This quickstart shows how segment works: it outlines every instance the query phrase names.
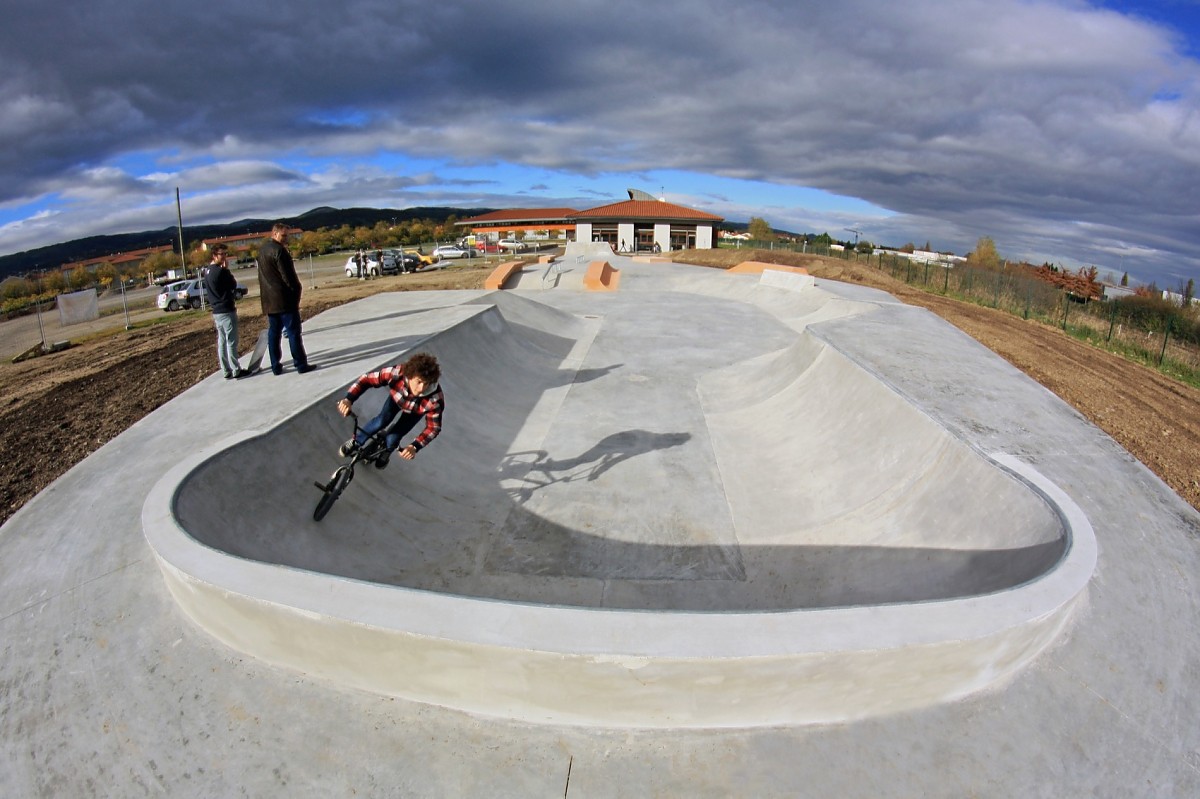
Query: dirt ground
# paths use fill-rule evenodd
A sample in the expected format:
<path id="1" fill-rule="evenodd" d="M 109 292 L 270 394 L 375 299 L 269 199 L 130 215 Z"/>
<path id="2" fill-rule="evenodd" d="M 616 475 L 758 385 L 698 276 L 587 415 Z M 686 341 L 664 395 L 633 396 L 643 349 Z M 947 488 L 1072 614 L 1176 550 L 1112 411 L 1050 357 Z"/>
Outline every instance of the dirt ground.
<path id="1" fill-rule="evenodd" d="M 215 334 L 208 313 L 185 312 L 153 326 L 127 331 L 121 326 L 64 350 L 17 364 L 0 362 L 0 519 L 0 523 L 76 463 L 165 402 L 216 371 Z M 771 260 L 805 266 L 814 276 L 879 287 L 910 304 L 925 307 L 966 332 L 1050 389 L 1120 443 L 1193 506 L 1200 510 L 1200 390 L 1180 384 L 1155 372 L 1069 338 L 1060 330 L 998 311 L 925 293 L 872 268 L 814 256 L 758 251 L 709 250 L 681 253 L 675 260 L 721 267 L 747 260 Z M 339 279 L 305 291 L 301 314 L 308 319 L 325 309 L 378 291 L 482 288 L 489 267 L 467 267 L 366 282 Z M 241 342 L 251 342 L 266 325 L 253 296 L 239 308 Z"/>

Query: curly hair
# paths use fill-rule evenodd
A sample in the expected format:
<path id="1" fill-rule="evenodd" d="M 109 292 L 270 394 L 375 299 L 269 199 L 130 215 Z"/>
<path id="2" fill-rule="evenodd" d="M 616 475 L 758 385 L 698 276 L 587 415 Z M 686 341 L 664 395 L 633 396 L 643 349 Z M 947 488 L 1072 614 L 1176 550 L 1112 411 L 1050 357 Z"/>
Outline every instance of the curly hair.
<path id="1" fill-rule="evenodd" d="M 413 354 L 404 364 L 403 369 L 404 375 L 420 378 L 430 385 L 437 382 L 440 378 L 440 366 L 435 356 L 425 352 Z"/>

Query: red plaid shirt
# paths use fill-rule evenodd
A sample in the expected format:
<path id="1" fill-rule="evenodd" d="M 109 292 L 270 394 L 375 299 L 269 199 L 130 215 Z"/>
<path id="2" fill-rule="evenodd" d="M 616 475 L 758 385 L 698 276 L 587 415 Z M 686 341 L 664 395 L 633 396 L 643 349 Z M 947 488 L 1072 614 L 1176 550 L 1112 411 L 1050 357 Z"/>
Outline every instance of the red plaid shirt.
<path id="1" fill-rule="evenodd" d="M 444 395 L 439 384 L 422 396 L 411 393 L 407 381 L 404 377 L 402 365 L 395 365 L 362 375 L 350 386 L 346 396 L 353 403 L 367 388 L 386 387 L 392 400 L 397 404 L 400 413 L 423 415 L 425 419 L 425 428 L 411 444 L 418 450 L 429 444 L 440 433 L 442 416 L 444 409 Z"/>

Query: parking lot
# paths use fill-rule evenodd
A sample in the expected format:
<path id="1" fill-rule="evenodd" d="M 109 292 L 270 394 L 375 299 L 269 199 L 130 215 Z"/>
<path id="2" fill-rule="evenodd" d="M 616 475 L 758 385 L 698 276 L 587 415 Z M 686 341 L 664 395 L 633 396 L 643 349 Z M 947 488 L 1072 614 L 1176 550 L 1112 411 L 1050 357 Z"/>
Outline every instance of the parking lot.
<path id="1" fill-rule="evenodd" d="M 155 305 L 160 286 L 142 286 L 121 291 L 105 292 L 99 298 L 100 317 L 93 321 L 66 326 L 60 325 L 58 310 L 44 303 L 40 315 L 36 313 L 0 322 L 0 358 L 8 360 L 44 342 L 49 346 L 58 342 L 81 339 L 112 329 L 133 326 L 174 314 L 185 314 L 189 311 L 164 312 Z M 297 258 L 296 264 L 297 273 L 305 289 L 348 280 L 344 271 L 346 260 L 354 251 L 346 250 L 319 256 Z M 250 303 L 257 313 L 259 292 L 257 270 L 253 267 L 233 270 L 236 280 L 248 288 L 248 295 L 241 303 Z M 479 258 L 445 261 L 428 268 L 476 265 L 488 262 L 498 262 L 513 257 L 505 253 L 491 253 Z M 404 274 L 379 278 L 385 280 L 404 280 Z"/>

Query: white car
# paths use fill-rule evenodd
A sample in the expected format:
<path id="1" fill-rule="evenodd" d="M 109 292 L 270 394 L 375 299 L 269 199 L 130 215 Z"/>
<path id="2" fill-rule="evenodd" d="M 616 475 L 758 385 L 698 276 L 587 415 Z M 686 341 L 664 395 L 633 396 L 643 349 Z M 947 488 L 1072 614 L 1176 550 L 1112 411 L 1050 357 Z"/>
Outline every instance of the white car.
<path id="1" fill-rule="evenodd" d="M 381 273 L 381 264 L 371 255 L 368 254 L 365 267 L 365 274 L 369 276 L 379 276 Z M 358 277 L 358 267 L 355 261 L 355 256 L 351 255 L 348 259 L 345 266 L 345 272 L 347 277 Z"/>
<path id="2" fill-rule="evenodd" d="M 164 311 L 173 311 L 189 307 L 198 310 L 202 305 L 202 294 L 204 293 L 203 280 L 199 279 L 193 279 L 170 283 L 162 288 L 157 298 L 157 306 Z M 247 295 L 248 289 L 239 283 L 236 287 L 236 294 L 239 299 Z"/>
<path id="3" fill-rule="evenodd" d="M 514 252 L 522 252 L 528 249 L 528 245 L 522 241 L 515 239 L 503 239 L 498 242 L 498 245 L 501 249 L 510 250 Z"/>
<path id="4" fill-rule="evenodd" d="M 436 262 L 444 259 L 473 258 L 478 257 L 478 251 L 472 248 L 464 248 L 453 245 L 445 245 L 437 247 L 431 255 Z"/>

